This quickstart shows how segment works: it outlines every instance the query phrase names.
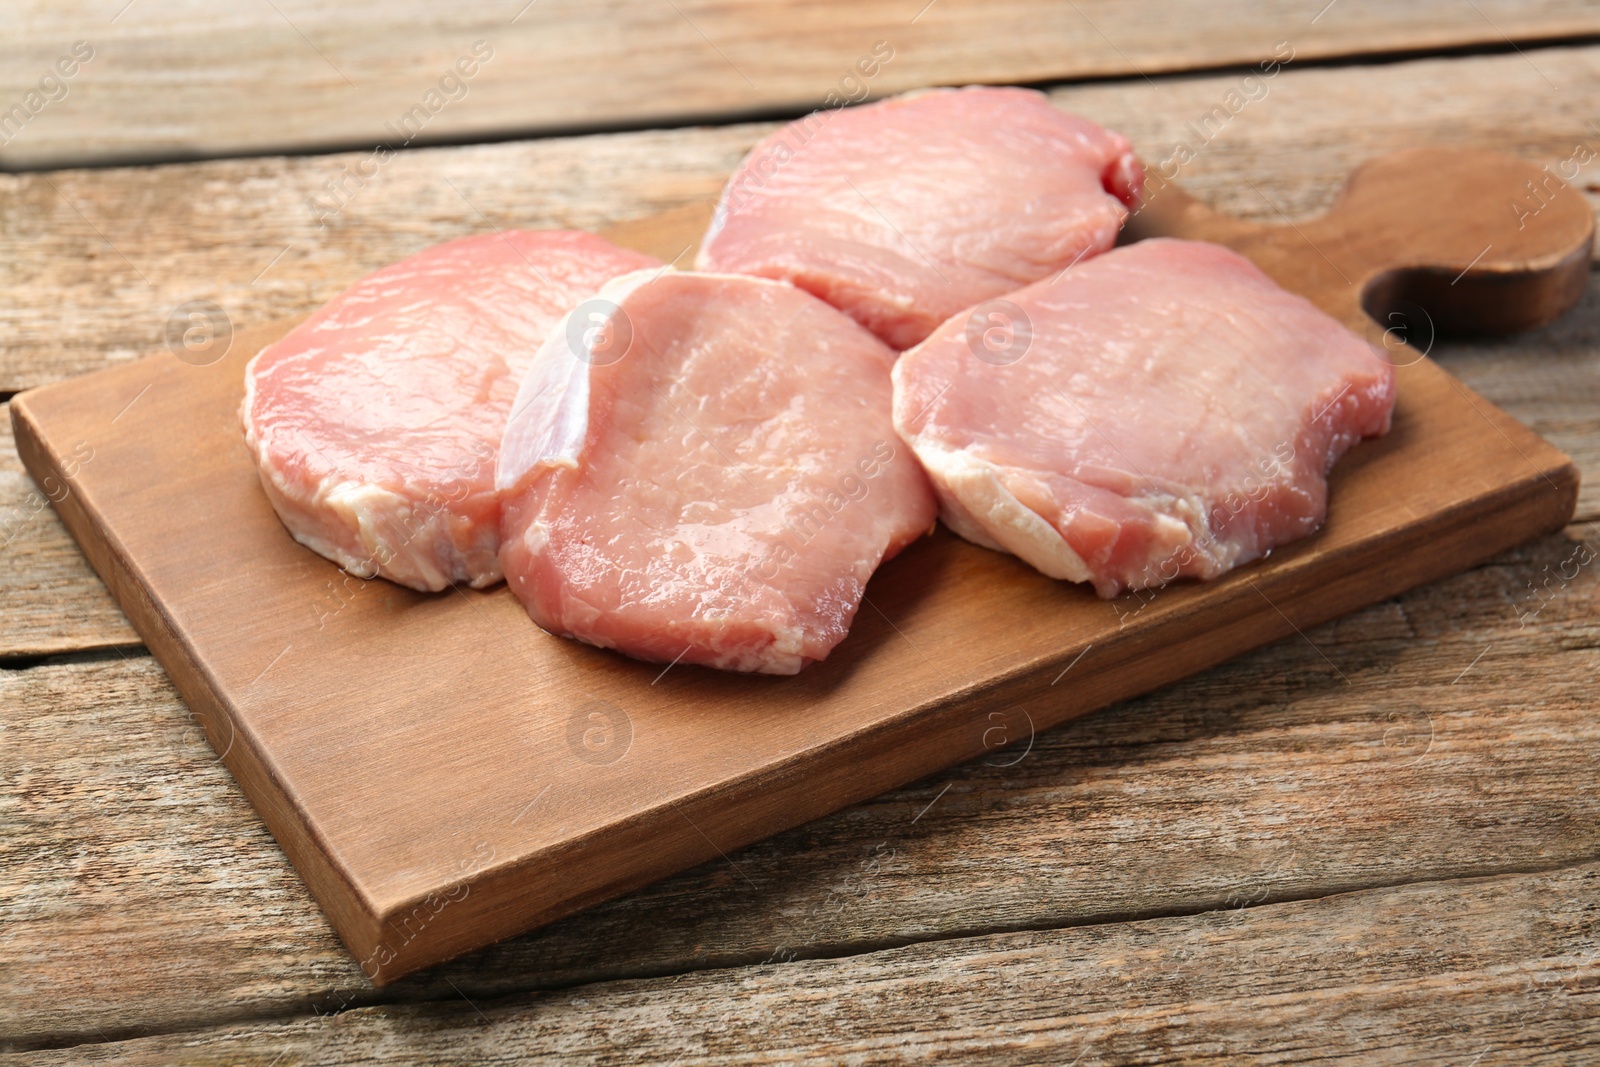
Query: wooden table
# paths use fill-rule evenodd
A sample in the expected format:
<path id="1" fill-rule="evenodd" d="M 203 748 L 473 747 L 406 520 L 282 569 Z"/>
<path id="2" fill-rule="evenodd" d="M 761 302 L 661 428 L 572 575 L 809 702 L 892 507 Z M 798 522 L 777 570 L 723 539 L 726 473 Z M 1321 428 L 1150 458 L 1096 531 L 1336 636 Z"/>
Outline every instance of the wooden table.
<path id="1" fill-rule="evenodd" d="M 932 1057 L 1003 1063 L 1326 1062 L 1482 1064 L 1600 1062 L 1600 300 L 1598 285 L 1562 323 L 1509 341 L 1436 341 L 1432 357 L 1575 457 L 1587 480 L 1574 525 L 1495 561 L 748 849 L 567 921 L 378 990 L 366 981 L 4 441 L 0 453 L 0 1063 L 891 1062 Z M 187 299 L 213 299 L 241 326 L 308 311 L 358 275 L 433 242 L 492 226 L 593 226 L 707 199 L 770 121 L 820 105 L 879 39 L 895 47 L 870 92 L 969 80 L 1050 82 L 1057 103 L 1127 132 L 1147 160 L 1162 160 L 1242 84 L 1246 99 L 1179 177 L 1222 209 L 1263 220 L 1316 213 L 1356 162 L 1424 142 L 1504 148 L 1551 166 L 1587 160 L 1572 182 L 1600 193 L 1600 4 L 1571 2 L 1077 2 L 567 5 L 558 0 L 465 13 L 421 3 L 211 5 L 111 0 L 99 10 L 27 0 L 12 5 L 0 51 L 0 112 L 25 96 L 80 39 L 95 52 L 0 148 L 0 177 L 0 396 L 159 350 L 168 313 Z M 419 133 L 417 144 L 354 185 L 372 141 L 481 39 L 495 52 Z M 1294 56 L 1273 79 L 1241 81 L 1282 40 Z"/>

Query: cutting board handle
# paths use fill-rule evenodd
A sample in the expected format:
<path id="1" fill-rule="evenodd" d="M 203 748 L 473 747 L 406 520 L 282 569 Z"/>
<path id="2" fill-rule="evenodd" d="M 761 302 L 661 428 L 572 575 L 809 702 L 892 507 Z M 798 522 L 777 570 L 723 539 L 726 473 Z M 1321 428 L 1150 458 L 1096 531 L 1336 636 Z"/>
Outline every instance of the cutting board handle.
<path id="1" fill-rule="evenodd" d="M 1144 201 L 1128 222 L 1124 241 L 1164 236 L 1214 241 L 1238 249 L 1286 288 L 1302 293 L 1355 330 L 1380 334 L 1384 343 L 1393 342 L 1392 324 L 1445 333 L 1501 333 L 1544 325 L 1574 307 L 1588 281 L 1596 221 L 1586 199 L 1561 176 L 1576 160 L 1551 168 L 1497 152 L 1452 148 L 1419 148 L 1378 157 L 1354 171 L 1325 216 L 1292 222 L 1262 188 L 1255 191 L 1283 217 L 1280 224 L 1257 223 L 1221 215 L 1154 173 Z"/>
<path id="2" fill-rule="evenodd" d="M 1552 169 L 1499 152 L 1431 146 L 1388 154 L 1365 163 L 1353 172 L 1328 212 L 1319 218 L 1293 222 L 1263 187 L 1254 190 L 1283 220 L 1269 225 L 1219 214 L 1153 170 L 1142 205 L 1129 219 L 1123 242 L 1163 236 L 1212 241 L 1239 250 L 1287 289 L 1304 294 L 1340 321 L 1386 346 L 1443 333 L 1504 333 L 1547 324 L 1575 306 L 1588 283 L 1595 218 L 1585 198 L 1567 180 L 1576 175 L 1577 154 Z M 712 212 L 708 201 L 618 224 L 600 232 L 618 243 L 687 267 Z"/>

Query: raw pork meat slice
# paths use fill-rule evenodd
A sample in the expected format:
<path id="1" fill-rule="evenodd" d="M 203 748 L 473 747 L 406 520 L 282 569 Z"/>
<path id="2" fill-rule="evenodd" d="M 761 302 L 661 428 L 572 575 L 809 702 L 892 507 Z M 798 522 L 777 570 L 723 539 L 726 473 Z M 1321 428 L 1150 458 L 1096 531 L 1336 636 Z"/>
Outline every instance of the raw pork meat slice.
<path id="1" fill-rule="evenodd" d="M 658 262 L 585 233 L 511 231 L 457 239 L 427 249 L 365 277 L 254 358 L 247 370 L 242 419 L 268 498 L 296 540 L 362 578 L 381 576 L 416 589 L 435 591 L 462 580 L 480 588 L 499 580 L 499 501 L 492 482 L 499 441 L 523 372 L 550 328 L 580 298 L 614 277 Z"/>
<path id="2" fill-rule="evenodd" d="M 947 526 L 976 543 L 1016 554 L 1049 576 L 1092 584 L 1102 597 L 1164 584 L 1182 575 L 1210 579 L 1317 529 L 1325 515 L 1327 471 L 1358 439 L 1387 432 L 1394 399 L 1394 370 L 1371 346 L 1303 299 L 1281 289 L 1246 259 L 1221 246 L 1163 238 L 1122 248 L 950 320 L 898 362 L 894 372 L 896 426 L 933 478 Z"/>
<path id="3" fill-rule="evenodd" d="M 1039 91 L 1012 88 L 973 87 L 917 93 L 857 108 L 814 113 L 779 130 L 756 146 L 728 182 L 698 257 L 698 268 L 785 279 L 845 311 L 898 350 L 912 346 L 955 312 L 1057 272 L 1075 260 L 1109 250 L 1143 183 L 1143 172 L 1125 137 L 1055 108 Z"/>
<path id="4" fill-rule="evenodd" d="M 509 585 L 543 629 L 645 659 L 789 675 L 826 656 L 846 634 L 874 569 L 932 527 L 937 509 L 924 473 L 892 428 L 890 368 L 896 354 L 847 317 L 788 284 L 737 276 L 644 271 L 615 280 L 553 331 L 524 381 L 501 448 L 497 480 L 506 500 L 501 560 Z"/>

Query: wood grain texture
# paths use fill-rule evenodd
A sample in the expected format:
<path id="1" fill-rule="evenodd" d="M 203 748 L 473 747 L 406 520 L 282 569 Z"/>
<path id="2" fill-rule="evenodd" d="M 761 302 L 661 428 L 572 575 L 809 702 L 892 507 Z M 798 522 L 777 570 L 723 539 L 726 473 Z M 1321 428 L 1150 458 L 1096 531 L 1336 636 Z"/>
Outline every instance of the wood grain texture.
<path id="1" fill-rule="evenodd" d="M 0 661 L 113 647 L 134 648 L 140 641 L 105 587 L 88 566 L 52 508 L 48 493 L 29 478 L 17 457 L 6 405 L 0 407 L 0 532 Z"/>
<path id="2" fill-rule="evenodd" d="M 1437 332 L 1499 335 L 1550 324 L 1580 301 L 1589 280 L 1596 224 L 1589 203 L 1567 186 L 1540 189 L 1549 172 L 1515 156 L 1461 148 L 1423 146 L 1366 161 L 1354 171 L 1326 213 L 1297 224 L 1251 222 L 1222 214 L 1158 175 L 1147 180 L 1140 205 L 1120 236 L 1125 241 L 1176 234 L 1227 245 L 1243 252 L 1284 288 L 1306 295 L 1353 330 L 1366 333 L 1398 363 L 1416 359 Z M 1507 211 L 1529 189 L 1540 190 L 1536 207 Z M 1407 333 L 1427 334 L 1408 349 Z"/>
<path id="3" fill-rule="evenodd" d="M 168 354 L 27 393 L 10 404 L 20 454 L 82 547 L 189 705 L 369 977 L 382 983 L 552 920 L 951 764 L 987 748 L 994 707 L 1014 707 L 1042 728 L 1213 665 L 1252 647 L 1450 573 L 1571 520 L 1579 481 L 1570 460 L 1403 344 L 1391 349 L 1398 390 L 1392 431 L 1346 458 L 1330 482 L 1327 524 L 1317 534 L 1216 582 L 1180 584 L 1107 602 L 942 533 L 914 547 L 876 576 L 848 644 L 784 684 L 683 667 L 662 686 L 665 670 L 554 639 L 530 626 L 507 590 L 426 597 L 348 577 L 283 536 L 240 439 L 237 417 L 248 356 L 283 333 L 282 325 L 246 334 L 219 361 L 197 366 Z M 1505 192 L 1542 175 L 1531 163 L 1484 151 L 1424 149 L 1377 159 L 1355 172 L 1327 216 L 1298 225 L 1263 226 L 1220 217 L 1168 184 L 1136 214 L 1140 234 L 1212 239 L 1238 248 L 1283 284 L 1358 330 L 1374 279 L 1451 275 L 1472 299 L 1436 314 L 1441 328 L 1485 315 L 1539 322 L 1569 308 L 1587 280 L 1594 219 L 1580 195 L 1562 188 L 1531 221 L 1498 210 Z M 656 255 L 696 241 L 705 218 L 681 211 L 635 235 Z M 599 753 L 583 748 L 594 721 L 606 731 Z"/>
<path id="4" fill-rule="evenodd" d="M 1522 629 L 1516 621 L 1592 527 L 1581 527 L 1307 634 L 1357 682 L 1355 704 L 1311 648 L 1293 639 L 1165 691 L 1046 734 L 1018 767 L 965 766 L 734 855 L 759 891 L 721 861 L 432 973 L 375 992 L 360 982 L 295 876 L 150 660 L 138 661 L 142 680 L 106 679 L 122 662 L 0 673 L 9 744 L 19 722 L 35 722 L 22 789 L 0 792 L 6 818 L 26 814 L 25 833 L 8 834 L 4 906 L 11 921 L 1 942 L 6 1034 L 51 1032 L 58 1041 L 280 1013 L 311 1014 L 378 998 L 456 998 L 444 975 L 478 1001 L 517 989 L 765 959 L 774 953 L 841 954 L 913 937 L 1121 916 L 1146 902 L 1269 900 L 1404 879 L 1563 862 L 1593 845 L 1589 790 L 1596 614 L 1590 567 Z M 406 154 L 431 166 L 390 193 L 374 182 L 347 211 L 375 205 L 359 225 L 325 236 L 306 226 L 302 203 L 330 161 L 256 161 L 50 176 L 122 244 L 120 225 L 158 249 L 139 266 L 173 293 L 166 304 L 67 206 L 0 176 L 1 391 L 65 376 L 154 349 L 162 318 L 176 300 L 234 292 L 256 322 L 309 309 L 352 277 L 427 243 L 483 226 L 470 208 L 433 197 L 442 170 L 502 225 L 523 220 L 529 190 L 553 189 L 598 222 L 695 198 L 729 165 L 693 158 L 720 130 Z M 1555 166 L 1570 155 L 1594 95 L 1590 50 L 1528 50 L 1530 63 L 1508 56 L 1283 74 L 1180 178 L 1234 213 L 1277 217 L 1245 175 L 1296 218 L 1323 207 L 1346 169 L 1370 153 L 1432 140 L 1510 147 Z M 1507 343 L 1440 343 L 1434 351 L 1448 368 L 1576 457 L 1587 474 L 1579 515 L 1600 516 L 1596 295 L 1576 316 Z M 1161 152 L 1234 81 L 1224 76 L 1089 88 L 1060 97 L 1107 109 Z M 1490 1016 L 1471 1010 L 1484 986 L 1466 981 L 1385 1057 L 1419 1061 Z M 1380 757 L 1409 757 L 1416 711 L 1451 727 L 1449 771 L 1427 759 L 1395 776 Z M 1516 1009 L 1518 1040 L 1492 1043 L 1480 1063 L 1527 1062 L 1544 1046 L 1520 1043 L 1524 1030 L 1551 1018 L 1537 998 Z M 613 147 L 640 155 L 617 170 L 584 169 L 577 157 Z M 256 1026 L 240 1023 L 233 1047 L 208 1059 L 248 1062 Z M 1303 1059 L 1339 1033 L 1340 1013 L 1284 1058 Z M 304 236 L 251 288 L 279 232 Z M 1274 1020 L 1275 998 L 1230 1003 L 1233 1016 Z M 1315 920 L 1255 950 L 1264 969 Z M 405 1062 L 407 1044 L 368 1045 L 367 1061 Z M 735 1045 L 739 1036 L 709 1020 L 688 1034 Z M 1507 900 L 1504 914 L 1546 921 L 1537 901 Z M 70 554 L 54 518 L 29 530 Z M 1130 1061 L 1162 1038 L 1133 1036 L 1120 1047 Z M 1077 848 L 1079 826 L 1117 862 Z M 852 995 L 882 988 L 883 973 L 869 971 Z M 808 1013 L 797 1044 L 815 1041 L 819 1016 Z M 1473 936 L 1491 947 L 1503 937 L 1503 921 Z M 1549 723 L 1542 688 L 1549 678 L 1559 707 Z M 1364 719 L 1397 693 L 1411 704 Z M 729 138 L 747 146 L 765 128 L 749 126 Z M 1379 944 L 1369 927 L 1328 926 Z M 146 1059 L 177 1060 L 170 1038 Z M 663 1033 L 693 1012 L 687 996 Z M 320 1062 L 303 1047 L 282 1062 Z M 79 1063 L 80 1049 L 39 1059 Z"/>
<path id="5" fill-rule="evenodd" d="M 1503 339 L 1469 341 L 1438 336 L 1430 346 L 1431 355 L 1460 379 L 1574 458 L 1583 474 L 1576 516 L 1580 521 L 1600 520 L 1600 288 L 1592 284 L 1578 308 L 1552 326 Z M 0 657 L 30 656 L 136 644 L 139 640 L 17 458 L 10 437 L 10 419 L 0 413 L 0 511 L 9 532 L 0 555 L 0 588 L 6 609 L 0 616 Z"/>
<path id="6" fill-rule="evenodd" d="M 895 0 L 763 3 L 758 0 L 684 0 L 658 5 L 568 0 L 444 6 L 422 0 L 370 0 L 342 5 L 293 0 L 222 8 L 196 0 L 144 0 L 95 6 L 28 0 L 8 12 L 8 31 L 0 49 L 0 110 L 22 105 L 26 113 L 0 136 L 0 166 L 57 166 L 122 158 L 218 156 L 395 141 L 403 114 L 418 115 L 408 133 L 422 142 L 621 123 L 650 124 L 810 109 L 838 96 L 879 95 L 932 84 L 1041 81 L 1163 73 L 1252 63 L 1286 40 L 1306 59 L 1470 45 L 1494 46 L 1600 33 L 1600 10 L 1585 0 L 1488 0 L 1402 4 L 1349 0 L 1331 6 L 1202 0 L 1059 4 L 1029 0 Z M 31 100 L 27 95 L 80 40 L 92 50 L 93 60 Z M 881 41 L 893 57 L 862 78 L 856 67 Z M 440 81 L 463 58 L 473 73 L 441 88 Z"/>
<path id="7" fill-rule="evenodd" d="M 935 1058 L 986 1064 L 1119 1064 L 1196 1063 L 1571 1064 L 1589 1058 L 1600 1039 L 1600 866 L 1590 864 L 1552 872 L 1375 889 L 1314 900 L 1086 928 L 965 937 L 854 956 L 591 986 L 560 993 L 485 1000 L 467 997 L 411 1007 L 357 1008 L 332 1017 L 284 1021 L 3 1058 L 13 1064 L 222 1062 L 243 1065 L 536 1062 L 575 1063 L 896 1064 Z"/>
<path id="8" fill-rule="evenodd" d="M 0 347 L 0 393 L 28 388 L 160 351 L 165 323 L 175 307 L 191 299 L 210 299 L 227 310 L 238 329 L 309 312 L 360 276 L 432 243 L 495 226 L 592 228 L 714 197 L 725 177 L 770 124 L 731 126 L 402 152 L 354 191 L 337 217 L 320 228 L 307 200 L 366 158 L 363 152 L 311 158 L 234 160 L 179 166 L 0 176 Z M 1432 143 L 1508 150 L 1558 169 L 1583 143 L 1600 150 L 1589 103 L 1600 94 L 1600 48 L 1550 48 L 1513 54 L 1343 69 L 1285 68 L 1204 145 L 1191 128 L 1242 86 L 1240 73 L 1077 87 L 1053 93 L 1056 103 L 1128 132 L 1143 156 L 1158 166 L 1186 143 L 1198 153 L 1175 171 L 1184 186 L 1227 214 L 1265 221 L 1305 217 L 1325 209 L 1349 171 L 1373 155 Z M 1580 189 L 1598 180 L 1600 161 L 1590 161 L 1573 178 Z"/>
<path id="9" fill-rule="evenodd" d="M 1580 862 L 1600 854 L 1600 800 L 1586 784 L 1600 774 L 1600 722 L 1593 714 L 1592 682 L 1600 657 L 1600 559 L 1554 591 L 1532 591 L 1585 544 L 1600 554 L 1600 527 L 1585 525 L 1537 542 L 1474 570 L 1326 625 L 1170 688 L 1037 736 L 1024 757 L 1001 751 L 777 837 L 540 931 L 375 991 L 346 954 L 158 667 L 148 658 L 0 673 L 6 781 L 22 784 L 7 800 L 11 935 L 0 943 L 0 1032 L 17 1039 L 86 1039 L 387 1002 L 468 997 L 852 951 L 974 932 L 1072 925 L 1306 897 L 1423 878 L 1446 878 Z"/>
<path id="10" fill-rule="evenodd" d="M 1581 521 L 1600 520 L 1600 285 L 1591 273 L 1590 286 L 1578 309 L 1555 325 L 1505 339 L 1469 341 L 1436 337 L 1431 354 L 1446 369 L 1573 457 L 1583 475 L 1576 518 Z"/>

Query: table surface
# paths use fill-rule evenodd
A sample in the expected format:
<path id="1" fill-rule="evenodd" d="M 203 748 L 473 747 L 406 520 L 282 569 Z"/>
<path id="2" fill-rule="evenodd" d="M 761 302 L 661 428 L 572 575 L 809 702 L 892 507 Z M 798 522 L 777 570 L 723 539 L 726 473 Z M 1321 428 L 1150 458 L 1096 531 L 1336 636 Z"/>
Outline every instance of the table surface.
<path id="1" fill-rule="evenodd" d="M 746 849 L 584 914 L 378 990 L 360 972 L 18 460 L 4 424 L 0 472 L 0 1064 L 92 1063 L 892 1062 L 933 1057 L 1002 1063 L 1351 1062 L 1466 1064 L 1600 1062 L 1600 286 L 1592 285 L 1580 307 L 1556 325 L 1506 340 L 1435 340 L 1431 357 L 1572 455 L 1587 479 L 1573 525 L 1489 563 Z M 1600 3 L 1543 2 L 1034 2 L 535 4 L 456 13 L 412 0 L 229 7 L 165 0 L 63 5 L 19 0 L 0 46 L 0 120 L 15 101 L 29 116 L 0 139 L 0 396 L 161 350 L 167 316 L 188 299 L 215 300 L 240 327 L 307 312 L 361 274 L 434 242 L 492 227 L 595 226 L 705 200 L 771 122 L 850 95 L 972 80 L 1047 83 L 1056 103 L 1126 132 L 1148 162 L 1191 147 L 1178 178 L 1220 209 L 1261 220 L 1315 215 L 1361 159 L 1421 143 L 1498 147 L 1544 163 L 1595 198 L 1600 179 Z M 430 115 L 414 146 L 374 166 L 370 146 L 480 40 L 494 53 Z M 29 99 L 79 40 L 94 57 Z M 880 39 L 895 53 L 871 79 L 847 80 Z M 1247 77 L 1273 51 L 1294 57 L 1271 78 Z"/>

